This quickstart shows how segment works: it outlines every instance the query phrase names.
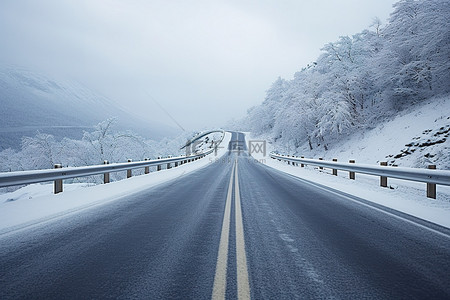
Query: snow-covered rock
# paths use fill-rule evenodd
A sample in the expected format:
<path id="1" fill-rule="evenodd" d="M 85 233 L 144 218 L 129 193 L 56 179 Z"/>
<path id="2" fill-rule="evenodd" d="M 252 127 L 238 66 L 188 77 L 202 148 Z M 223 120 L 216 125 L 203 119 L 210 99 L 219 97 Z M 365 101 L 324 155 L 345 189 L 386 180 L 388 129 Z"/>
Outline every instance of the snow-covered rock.
<path id="1" fill-rule="evenodd" d="M 298 150 L 295 154 L 313 158 L 322 157 L 329 160 L 336 158 L 340 161 L 347 161 L 352 158 L 361 163 L 377 164 L 381 161 L 386 161 L 390 164 L 407 167 L 416 167 L 423 168 L 430 164 L 436 164 L 438 169 L 450 169 L 450 142 L 449 138 L 450 128 L 450 96 L 431 99 L 418 106 L 414 106 L 402 112 L 394 118 L 378 124 L 375 128 L 346 137 L 342 138 L 340 142 L 333 145 L 327 152 L 323 148 L 310 151 L 306 146 Z"/>

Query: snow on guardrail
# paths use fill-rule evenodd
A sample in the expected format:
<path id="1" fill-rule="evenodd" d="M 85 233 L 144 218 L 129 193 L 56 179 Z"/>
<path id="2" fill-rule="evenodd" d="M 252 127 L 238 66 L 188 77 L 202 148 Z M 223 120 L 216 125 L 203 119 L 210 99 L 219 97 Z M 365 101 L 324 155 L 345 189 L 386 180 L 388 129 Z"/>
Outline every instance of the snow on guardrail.
<path id="1" fill-rule="evenodd" d="M 0 187 L 5 187 L 18 185 L 38 183 L 51 181 L 55 181 L 55 193 L 62 192 L 62 180 L 67 179 L 101 174 L 105 175 L 104 183 L 109 183 L 109 172 L 128 171 L 139 168 L 146 168 L 145 173 L 149 173 L 147 167 L 156 166 L 160 169 L 158 166 L 165 164 L 170 168 L 172 163 L 176 166 L 202 158 L 214 151 L 214 149 L 211 149 L 206 152 L 188 156 L 183 156 L 134 162 L 108 164 L 80 167 L 59 168 L 43 170 L 21 171 L 16 172 L 0 173 Z M 131 171 L 129 176 L 126 177 L 131 177 Z"/>
<path id="2" fill-rule="evenodd" d="M 380 186 L 386 186 L 387 177 L 427 183 L 427 196 L 431 198 L 436 198 L 436 184 L 450 186 L 450 170 L 421 169 L 389 166 L 378 166 L 365 164 L 347 163 L 343 163 L 335 161 L 328 161 L 295 157 L 272 153 L 271 153 L 269 157 L 290 163 L 305 165 L 310 165 L 333 169 L 333 175 L 337 175 L 336 170 L 349 171 L 351 179 L 354 179 L 354 173 L 360 173 L 370 175 L 380 176 Z"/>

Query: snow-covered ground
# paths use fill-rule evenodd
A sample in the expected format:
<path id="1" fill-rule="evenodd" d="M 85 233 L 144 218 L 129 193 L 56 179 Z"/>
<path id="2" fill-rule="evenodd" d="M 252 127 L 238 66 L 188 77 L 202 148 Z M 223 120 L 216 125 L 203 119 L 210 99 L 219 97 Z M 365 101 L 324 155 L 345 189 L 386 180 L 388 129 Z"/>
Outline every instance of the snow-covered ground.
<path id="1" fill-rule="evenodd" d="M 361 163 L 377 164 L 381 161 L 386 161 L 390 163 L 405 167 L 425 167 L 429 164 L 436 164 L 438 169 L 450 169 L 450 96 L 438 98 L 433 98 L 399 113 L 393 120 L 381 123 L 373 129 L 361 133 L 357 133 L 347 138 L 343 137 L 341 144 L 334 145 L 326 152 L 322 148 L 311 151 L 307 148 L 299 150 L 297 154 L 309 158 L 323 157 L 326 161 L 336 157 L 339 161 L 346 161 L 353 159 Z"/>
<path id="2" fill-rule="evenodd" d="M 426 184 L 422 183 L 393 179 L 388 179 L 388 188 L 383 188 L 379 186 L 380 177 L 360 174 L 356 174 L 356 180 L 352 180 L 348 179 L 348 172 L 342 171 L 338 171 L 338 176 L 331 176 L 331 169 L 320 170 L 316 167 L 310 166 L 303 167 L 289 165 L 286 163 L 271 159 L 268 156 L 264 157 L 260 154 L 251 154 L 257 159 L 269 166 L 297 177 L 323 185 L 367 200 L 417 217 L 445 227 L 450 228 L 450 186 L 437 185 L 437 199 L 431 199 L 426 197 Z M 267 144 L 267 154 L 271 151 L 275 150 L 272 145 Z M 247 133 L 247 140 L 258 140 L 249 133 Z M 359 161 L 363 161 L 367 162 L 369 159 L 364 160 L 362 156 Z M 375 140 L 377 136 L 373 135 L 372 139 Z M 378 140 L 382 137 L 378 135 Z M 354 155 L 358 152 L 352 152 Z M 384 134 L 381 130 L 380 134 Z M 343 151 L 343 153 L 350 153 Z"/>
<path id="3" fill-rule="evenodd" d="M 203 159 L 174 168 L 135 177 L 105 185 L 94 185 L 85 183 L 71 184 L 64 184 L 64 192 L 56 195 L 53 194 L 53 184 L 36 184 L 27 186 L 14 192 L 0 195 L 0 234 L 56 218 L 117 200 L 127 195 L 136 193 L 199 169 L 210 164 L 212 160 L 223 155 L 227 152 L 227 146 L 231 138 L 231 134 L 227 132 L 216 157 L 212 154 Z M 348 179 L 348 172 L 340 171 L 337 176 L 330 175 L 330 170 L 319 171 L 316 167 L 308 166 L 304 168 L 296 167 L 265 157 L 258 157 L 258 153 L 252 155 L 258 159 L 265 159 L 265 163 L 269 166 L 298 177 L 324 185 L 417 217 L 450 228 L 450 187 L 437 186 L 437 200 L 426 198 L 426 184 L 392 179 L 387 180 L 390 188 L 379 188 L 379 177 L 357 174 L 355 181 Z M 268 145 L 267 153 L 272 150 L 272 145 Z M 251 136 L 247 133 L 247 140 L 252 140 Z"/>
<path id="4" fill-rule="evenodd" d="M 307 158 L 316 158 L 323 157 L 326 161 L 335 158 L 344 163 L 353 158 L 357 163 L 376 164 L 383 161 L 405 167 L 425 167 L 429 164 L 436 164 L 438 169 L 448 170 L 450 166 L 450 96 L 431 99 L 402 112 L 393 119 L 379 124 L 373 129 L 347 137 L 343 137 L 341 143 L 335 145 L 327 151 L 316 149 L 310 151 L 306 148 L 297 150 L 297 153 L 289 153 L 280 149 L 275 145 L 267 144 L 267 152 L 276 150 L 283 154 L 303 156 Z M 393 179 L 388 179 L 389 188 L 379 188 L 379 177 L 357 174 L 355 181 L 348 179 L 348 172 L 338 172 L 338 177 L 330 175 L 330 169 L 319 172 L 318 168 L 313 167 L 299 168 L 266 157 L 267 165 L 301 178 L 307 179 L 394 209 L 446 227 L 450 227 L 450 187 L 437 185 L 437 200 L 426 198 L 426 184 Z M 247 134 L 249 139 L 261 139 Z"/>
<path id="5" fill-rule="evenodd" d="M 53 184 L 37 184 L 29 185 L 14 192 L 0 195 L 0 234 L 12 231 L 21 228 L 27 227 L 37 223 L 43 222 L 85 209 L 104 204 L 121 198 L 127 195 L 133 194 L 202 168 L 210 164 L 212 160 L 216 158 L 213 153 L 204 158 L 178 167 L 151 173 L 146 175 L 136 176 L 128 179 L 106 184 L 97 185 L 93 186 L 86 183 L 70 184 L 65 184 L 63 193 L 57 194 L 53 194 Z M 227 146 L 231 138 L 231 134 L 227 132 L 217 153 L 217 157 L 224 155 L 227 151 Z"/>

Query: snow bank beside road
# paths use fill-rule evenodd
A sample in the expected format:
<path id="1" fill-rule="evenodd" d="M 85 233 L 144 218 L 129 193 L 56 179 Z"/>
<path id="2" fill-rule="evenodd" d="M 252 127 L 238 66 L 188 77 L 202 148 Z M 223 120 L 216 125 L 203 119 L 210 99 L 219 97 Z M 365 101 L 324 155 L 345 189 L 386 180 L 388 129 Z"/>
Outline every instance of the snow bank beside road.
<path id="1" fill-rule="evenodd" d="M 26 227 L 31 225 L 95 206 L 110 202 L 131 194 L 136 193 L 194 171 L 206 166 L 212 163 L 210 157 L 215 155 L 213 153 L 204 158 L 178 167 L 151 173 L 146 175 L 136 176 L 128 179 L 106 184 L 91 186 L 84 184 L 64 185 L 64 192 L 59 194 L 53 194 L 53 184 L 36 184 L 27 186 L 12 193 L 7 193 L 0 196 L 0 234 Z M 217 153 L 217 157 L 224 155 L 227 151 L 227 146 L 231 138 L 231 133 L 226 132 L 225 137 Z"/>
<path id="2" fill-rule="evenodd" d="M 336 157 L 339 162 L 347 162 L 352 158 L 358 163 L 378 165 L 381 160 L 404 167 L 424 168 L 429 164 L 436 164 L 438 169 L 448 169 L 450 165 L 450 96 L 446 96 L 427 100 L 418 105 L 401 112 L 391 120 L 380 123 L 373 129 L 344 138 L 327 151 L 322 148 L 316 148 L 311 151 L 306 146 L 295 151 L 290 152 L 279 145 L 267 144 L 267 153 L 276 150 L 283 154 L 302 156 L 315 159 L 322 157 L 329 161 Z M 379 177 L 375 176 L 356 174 L 356 181 L 348 180 L 348 172 L 338 171 L 339 177 L 328 175 L 329 171 L 318 172 L 317 168 L 309 167 L 305 168 L 295 167 L 270 159 L 267 154 L 265 159 L 268 165 L 298 177 L 325 185 L 362 198 L 450 228 L 450 187 L 437 185 L 437 200 L 426 198 L 426 184 L 393 179 L 388 179 L 389 189 L 379 187 Z M 247 140 L 260 139 L 247 134 Z"/>
<path id="3" fill-rule="evenodd" d="M 294 166 L 268 158 L 266 161 L 266 165 L 300 178 L 326 186 L 396 210 L 445 227 L 450 228 L 450 187 L 437 185 L 437 199 L 431 199 L 426 197 L 426 184 L 414 182 L 392 179 L 388 179 L 388 185 L 392 188 L 383 188 L 379 186 L 379 177 L 360 174 L 356 174 L 356 180 L 352 180 L 348 179 L 348 172 L 342 171 L 338 171 L 338 176 L 332 176 L 330 170 L 319 171 L 317 167 L 308 166 L 303 168 L 299 166 Z"/>
<path id="4" fill-rule="evenodd" d="M 308 166 L 304 167 L 288 165 L 287 163 L 269 158 L 269 153 L 275 150 L 272 144 L 266 143 L 266 154 L 265 158 L 261 153 L 252 153 L 253 158 L 269 166 L 299 178 L 314 182 L 346 193 L 393 209 L 445 227 L 450 228 L 450 186 L 437 185 L 437 199 L 431 199 L 426 197 L 426 184 L 424 183 L 388 178 L 388 188 L 383 188 L 379 186 L 379 177 L 375 176 L 360 174 L 356 173 L 356 180 L 349 180 L 347 171 L 338 171 L 338 176 L 333 176 L 330 169 L 319 170 L 318 167 Z M 252 134 L 247 132 L 246 137 L 247 142 L 253 140 L 258 140 Z"/>

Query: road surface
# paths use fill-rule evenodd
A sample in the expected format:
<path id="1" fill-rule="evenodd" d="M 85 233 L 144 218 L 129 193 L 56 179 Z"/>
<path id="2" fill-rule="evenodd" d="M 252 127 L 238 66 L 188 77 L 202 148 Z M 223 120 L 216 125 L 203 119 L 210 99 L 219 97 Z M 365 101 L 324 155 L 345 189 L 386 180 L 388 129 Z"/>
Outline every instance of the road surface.
<path id="1" fill-rule="evenodd" d="M 450 299 L 450 234 L 449 230 L 294 177 L 268 167 L 252 159 L 247 153 L 243 133 L 233 133 L 228 155 L 193 173 L 107 204 L 0 236 L 0 299 L 265 299 L 321 299 L 326 298 L 349 299 Z"/>

